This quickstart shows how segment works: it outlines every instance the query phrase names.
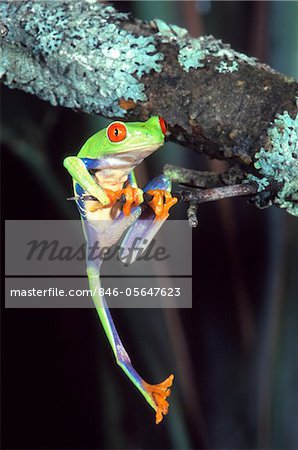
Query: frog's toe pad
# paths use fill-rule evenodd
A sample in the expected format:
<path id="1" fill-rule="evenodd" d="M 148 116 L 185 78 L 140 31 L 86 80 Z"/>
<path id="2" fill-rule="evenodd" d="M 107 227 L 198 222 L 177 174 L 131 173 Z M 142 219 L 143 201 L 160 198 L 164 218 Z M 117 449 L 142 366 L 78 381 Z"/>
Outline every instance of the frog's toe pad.
<path id="1" fill-rule="evenodd" d="M 168 413 L 169 404 L 167 400 L 166 400 L 169 396 L 171 392 L 170 388 L 173 382 L 174 376 L 172 373 L 166 380 L 159 384 L 153 385 L 144 382 L 144 387 L 151 397 L 155 405 L 156 417 L 156 424 L 159 424 L 162 420 L 164 415 Z"/>

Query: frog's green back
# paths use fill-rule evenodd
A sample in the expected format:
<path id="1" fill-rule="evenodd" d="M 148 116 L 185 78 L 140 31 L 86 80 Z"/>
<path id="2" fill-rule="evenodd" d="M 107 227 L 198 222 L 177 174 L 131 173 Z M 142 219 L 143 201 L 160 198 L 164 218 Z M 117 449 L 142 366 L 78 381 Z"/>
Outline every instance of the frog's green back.
<path id="1" fill-rule="evenodd" d="M 103 149 L 103 145 L 102 145 L 104 137 L 105 137 L 106 129 L 104 129 L 99 131 L 90 137 L 84 144 L 81 148 L 77 156 L 81 158 L 92 158 L 96 159 L 100 158 L 103 154 L 104 153 Z"/>

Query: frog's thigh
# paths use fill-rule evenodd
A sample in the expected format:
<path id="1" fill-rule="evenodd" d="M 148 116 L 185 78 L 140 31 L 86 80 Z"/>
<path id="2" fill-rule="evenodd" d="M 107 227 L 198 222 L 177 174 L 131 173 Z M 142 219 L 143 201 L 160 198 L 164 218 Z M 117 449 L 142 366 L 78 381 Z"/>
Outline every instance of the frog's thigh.
<path id="1" fill-rule="evenodd" d="M 144 192 L 147 192 L 149 190 L 159 189 L 164 190 L 171 192 L 172 186 L 172 184 L 170 178 L 163 174 L 161 174 L 149 181 L 149 182 L 143 189 Z"/>

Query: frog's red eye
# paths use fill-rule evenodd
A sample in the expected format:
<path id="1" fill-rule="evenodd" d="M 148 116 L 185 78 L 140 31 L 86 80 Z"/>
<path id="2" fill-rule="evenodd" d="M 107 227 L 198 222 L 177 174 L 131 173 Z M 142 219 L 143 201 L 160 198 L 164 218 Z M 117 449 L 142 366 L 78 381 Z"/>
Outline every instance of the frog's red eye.
<path id="1" fill-rule="evenodd" d="M 112 122 L 107 129 L 107 133 L 108 139 L 112 142 L 120 142 L 124 140 L 126 138 L 127 132 L 126 126 L 121 122 Z"/>
<path id="2" fill-rule="evenodd" d="M 159 117 L 159 121 L 162 133 L 165 135 L 167 131 L 167 126 L 165 120 L 161 117 Z"/>

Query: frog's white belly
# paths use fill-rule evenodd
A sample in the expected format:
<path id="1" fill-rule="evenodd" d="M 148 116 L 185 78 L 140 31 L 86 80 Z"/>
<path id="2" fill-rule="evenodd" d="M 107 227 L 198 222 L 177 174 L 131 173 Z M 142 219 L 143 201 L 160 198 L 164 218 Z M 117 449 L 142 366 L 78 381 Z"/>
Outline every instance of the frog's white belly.
<path id="1" fill-rule="evenodd" d="M 122 189 L 124 184 L 128 178 L 128 174 L 147 157 L 158 149 L 163 144 L 159 144 L 148 148 L 128 151 L 106 156 L 100 159 L 100 166 L 95 171 L 96 181 L 101 187 L 115 191 Z M 113 220 L 120 214 L 120 205 L 117 210 L 114 207 L 96 208 L 96 202 L 86 202 L 86 212 L 88 220 L 92 220 L 96 221 L 101 220 L 105 220 L 108 228 L 111 220 Z"/>
<path id="2" fill-rule="evenodd" d="M 124 183 L 127 181 L 128 175 L 135 167 L 142 163 L 143 160 L 158 149 L 161 145 L 157 145 L 146 149 L 123 152 L 107 155 L 100 160 L 100 167 L 95 172 L 95 174 L 98 184 L 105 188 L 115 190 L 121 189 Z"/>

